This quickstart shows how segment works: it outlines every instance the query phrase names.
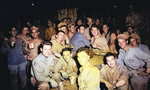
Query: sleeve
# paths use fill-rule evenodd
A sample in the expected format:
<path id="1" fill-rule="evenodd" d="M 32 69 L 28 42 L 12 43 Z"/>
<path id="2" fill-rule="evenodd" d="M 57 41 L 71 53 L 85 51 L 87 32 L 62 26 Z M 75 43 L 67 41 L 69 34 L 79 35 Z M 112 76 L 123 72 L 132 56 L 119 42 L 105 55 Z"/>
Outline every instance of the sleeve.
<path id="1" fill-rule="evenodd" d="M 150 55 L 149 55 L 143 51 L 138 48 L 134 48 L 132 49 L 134 54 L 135 54 L 135 57 L 139 59 L 144 61 L 145 62 L 147 67 L 150 68 Z M 134 50 L 133 51 L 133 49 L 134 49 Z"/>
<path id="2" fill-rule="evenodd" d="M 83 36 L 81 37 L 82 36 L 79 37 L 84 44 L 85 45 L 89 46 L 90 44 L 89 40 L 85 39 L 87 38 Z"/>
<path id="3" fill-rule="evenodd" d="M 148 47 L 149 46 L 144 45 L 146 46 L 143 48 L 146 53 L 150 55 L 150 51 Z"/>
<path id="4" fill-rule="evenodd" d="M 124 54 L 122 50 L 120 48 L 118 58 L 116 61 L 117 64 L 124 65 Z"/>
<path id="5" fill-rule="evenodd" d="M 104 65 L 100 71 L 100 78 L 106 79 L 105 78 L 105 69 L 106 65 L 105 67 Z"/>
<path id="6" fill-rule="evenodd" d="M 118 80 L 119 82 L 119 80 L 123 80 L 127 82 L 128 82 L 129 77 L 127 68 L 124 66 L 121 68 L 122 72 Z"/>
<path id="7" fill-rule="evenodd" d="M 45 71 L 44 67 L 40 64 L 41 63 L 35 62 L 33 60 L 31 70 L 31 75 L 35 77 L 38 81 L 42 81 L 49 82 L 51 79 Z"/>

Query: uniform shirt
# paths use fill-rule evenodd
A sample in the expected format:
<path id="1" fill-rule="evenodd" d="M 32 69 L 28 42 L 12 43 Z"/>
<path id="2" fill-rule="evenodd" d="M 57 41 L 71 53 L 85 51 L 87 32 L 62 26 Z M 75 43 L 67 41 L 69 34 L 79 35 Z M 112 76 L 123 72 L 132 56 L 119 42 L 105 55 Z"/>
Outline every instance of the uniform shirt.
<path id="1" fill-rule="evenodd" d="M 51 49 L 51 52 L 54 53 L 55 52 L 60 53 L 61 52 L 63 48 L 67 47 L 67 44 L 66 46 L 64 41 L 61 42 L 61 44 L 56 41 L 56 39 L 52 40 L 51 41 L 53 45 Z"/>
<path id="2" fill-rule="evenodd" d="M 150 55 L 150 51 L 147 45 L 139 44 L 138 48 L 145 52 L 146 53 Z"/>
<path id="3" fill-rule="evenodd" d="M 78 78 L 78 80 L 79 90 L 98 90 L 98 88 L 100 84 L 100 71 L 94 66 L 88 62 L 84 65 L 84 66 L 80 68 L 80 74 Z"/>
<path id="4" fill-rule="evenodd" d="M 72 44 L 74 48 L 73 47 L 73 51 L 77 51 L 80 47 L 82 47 L 86 45 L 89 46 L 90 43 L 89 40 L 86 39 L 82 33 L 78 32 L 74 34 L 71 40 L 71 44 Z"/>
<path id="5" fill-rule="evenodd" d="M 31 75 L 35 77 L 38 81 L 43 81 L 48 82 L 52 79 L 51 76 L 52 72 L 55 72 L 55 69 L 53 68 L 55 68 L 58 61 L 56 57 L 55 59 L 55 56 L 51 54 L 49 57 L 45 57 L 42 53 L 40 54 L 33 60 L 31 70 Z"/>
<path id="6" fill-rule="evenodd" d="M 67 62 L 61 57 L 59 61 L 61 65 L 60 71 L 65 71 L 68 75 L 69 76 L 76 76 L 77 74 L 78 69 L 76 63 L 72 57 L 69 62 Z"/>
<path id="7" fill-rule="evenodd" d="M 88 32 L 90 32 L 89 29 L 90 28 L 86 28 L 83 35 L 89 40 L 91 39 L 90 33 Z"/>
<path id="8" fill-rule="evenodd" d="M 100 72 L 100 77 L 104 79 L 113 85 L 117 85 L 116 84 L 119 80 L 123 80 L 127 83 L 124 85 L 117 88 L 120 90 L 129 90 L 129 85 L 128 80 L 129 76 L 127 70 L 127 68 L 126 67 L 121 65 L 117 65 L 115 70 L 114 73 L 108 65 L 104 65 L 106 66 L 103 66 Z"/>
<path id="9" fill-rule="evenodd" d="M 143 67 L 145 64 L 146 62 L 146 66 L 149 67 L 150 67 L 150 55 L 149 55 L 138 48 L 128 48 L 130 49 L 126 52 L 122 49 L 119 50 L 119 55 L 118 56 L 117 63 L 120 64 L 127 66 L 128 69 L 131 70 L 135 70 Z"/>

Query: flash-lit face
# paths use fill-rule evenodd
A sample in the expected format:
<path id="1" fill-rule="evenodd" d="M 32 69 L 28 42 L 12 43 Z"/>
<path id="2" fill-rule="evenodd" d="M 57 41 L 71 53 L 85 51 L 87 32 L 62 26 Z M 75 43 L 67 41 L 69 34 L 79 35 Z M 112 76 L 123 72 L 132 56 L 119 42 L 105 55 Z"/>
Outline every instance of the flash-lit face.
<path id="1" fill-rule="evenodd" d="M 71 57 L 70 51 L 64 51 L 63 54 L 64 59 L 68 62 L 70 61 Z"/>
<path id="2" fill-rule="evenodd" d="M 59 32 L 57 35 L 57 39 L 60 41 L 63 41 L 65 37 L 65 34 L 63 32 Z"/>
<path id="3" fill-rule="evenodd" d="M 49 45 L 44 45 L 42 49 L 41 47 L 40 50 L 41 50 L 43 55 L 46 57 L 48 57 L 51 53 L 51 46 Z"/>
<path id="4" fill-rule="evenodd" d="M 16 28 L 13 27 L 11 30 L 10 34 L 13 36 L 16 36 L 17 32 Z"/>
<path id="5" fill-rule="evenodd" d="M 33 38 L 37 38 L 39 34 L 40 33 L 36 30 L 35 29 L 31 30 L 31 35 Z"/>
<path id="6" fill-rule="evenodd" d="M 109 67 L 112 68 L 116 67 L 116 62 L 114 56 L 110 56 L 106 57 L 106 60 Z"/>
<path id="7" fill-rule="evenodd" d="M 109 28 L 107 25 L 103 25 L 103 29 L 104 33 L 107 33 Z"/>
<path id="8" fill-rule="evenodd" d="M 96 27 L 92 27 L 91 32 L 93 36 L 97 36 L 98 34 L 98 29 Z"/>
<path id="9" fill-rule="evenodd" d="M 24 36 L 28 34 L 30 32 L 27 30 L 30 30 L 26 27 L 25 26 L 22 30 L 22 35 Z"/>
<path id="10" fill-rule="evenodd" d="M 126 39 L 118 39 L 118 43 L 121 48 L 124 49 L 127 45 L 126 41 L 124 40 Z"/>
<path id="11" fill-rule="evenodd" d="M 70 31 L 73 33 L 77 32 L 75 30 L 75 26 L 73 24 L 70 28 Z"/>
<path id="12" fill-rule="evenodd" d="M 88 54 L 83 51 L 82 51 L 77 54 L 78 60 L 81 66 L 82 65 L 84 65 L 87 61 L 88 63 L 88 61 L 90 57 L 91 56 L 87 55 Z"/>
<path id="13" fill-rule="evenodd" d="M 85 30 L 86 29 L 82 26 L 78 29 L 78 33 L 79 32 L 83 34 Z"/>

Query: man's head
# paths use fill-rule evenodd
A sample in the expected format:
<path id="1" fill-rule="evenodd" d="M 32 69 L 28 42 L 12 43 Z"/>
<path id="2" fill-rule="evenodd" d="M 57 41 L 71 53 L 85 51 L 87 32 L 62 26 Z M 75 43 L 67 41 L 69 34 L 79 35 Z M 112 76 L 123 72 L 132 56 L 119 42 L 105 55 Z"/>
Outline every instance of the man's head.
<path id="1" fill-rule="evenodd" d="M 67 24 L 67 18 L 63 18 L 62 21 L 62 22 Z"/>
<path id="2" fill-rule="evenodd" d="M 97 25 L 100 25 L 100 20 L 97 18 L 95 21 L 96 26 Z"/>
<path id="3" fill-rule="evenodd" d="M 108 65 L 110 68 L 115 68 L 116 67 L 116 63 L 115 56 L 113 53 L 107 53 L 104 57 L 104 63 Z"/>
<path id="4" fill-rule="evenodd" d="M 50 28 L 53 24 L 51 20 L 50 20 L 48 20 L 48 24 L 47 24 Z"/>
<path id="5" fill-rule="evenodd" d="M 68 29 L 66 25 L 63 25 L 59 27 L 59 30 L 61 30 L 65 32 L 66 33 L 68 33 Z"/>
<path id="6" fill-rule="evenodd" d="M 129 37 L 127 35 L 123 34 L 119 34 L 117 37 L 118 41 L 118 45 L 123 49 L 125 49 L 125 48 L 128 44 L 128 39 Z"/>
<path id="7" fill-rule="evenodd" d="M 29 32 L 29 28 L 26 26 L 24 26 L 22 30 L 22 35 L 24 36 L 28 34 Z"/>
<path id="8" fill-rule="evenodd" d="M 34 26 L 32 26 L 30 30 L 31 30 L 31 35 L 33 39 L 35 39 L 39 37 L 37 36 L 41 33 L 39 31 L 38 33 L 38 28 Z"/>
<path id="9" fill-rule="evenodd" d="M 128 26 L 128 31 L 130 36 L 133 32 L 134 34 L 133 26 Z"/>
<path id="10" fill-rule="evenodd" d="M 76 21 L 77 26 L 78 25 L 82 25 L 83 23 L 82 19 L 78 18 Z"/>
<path id="11" fill-rule="evenodd" d="M 89 54 L 89 50 L 86 48 L 82 48 L 84 47 L 80 48 L 77 50 L 77 58 L 81 66 L 82 65 L 83 65 L 87 63 L 90 57 Z"/>
<path id="12" fill-rule="evenodd" d="M 138 39 L 138 36 L 133 34 L 131 36 L 130 34 L 129 41 L 130 39 L 130 43 L 133 47 L 137 47 L 140 43 Z"/>
<path id="13" fill-rule="evenodd" d="M 74 23 L 70 23 L 68 26 L 69 30 L 71 33 L 75 33 L 76 32 L 75 29 L 75 24 Z"/>
<path id="14" fill-rule="evenodd" d="M 62 41 L 64 40 L 65 36 L 65 32 L 61 30 L 59 31 L 58 31 L 56 35 L 57 35 L 57 40 Z"/>
<path id="15" fill-rule="evenodd" d="M 44 40 L 40 46 L 40 49 L 42 53 L 45 57 L 47 57 L 51 54 L 51 50 L 52 44 L 51 42 L 46 42 Z"/>
<path id="16" fill-rule="evenodd" d="M 99 33 L 98 26 L 96 25 L 92 25 L 91 28 L 91 32 L 93 36 L 97 36 Z"/>
<path id="17" fill-rule="evenodd" d="M 62 52 L 61 53 L 64 59 L 68 62 L 70 61 L 71 57 L 71 48 L 66 48 L 62 49 Z"/>
<path id="18" fill-rule="evenodd" d="M 91 27 L 93 23 L 93 22 L 92 18 L 87 18 L 87 23 L 89 27 Z"/>
<path id="19" fill-rule="evenodd" d="M 16 36 L 18 31 L 17 31 L 15 27 L 12 27 L 10 32 L 9 30 L 9 32 L 11 35 L 12 36 L 16 37 L 14 36 Z"/>
<path id="20" fill-rule="evenodd" d="M 79 25 L 77 29 L 78 31 L 79 32 L 83 34 L 85 30 L 85 29 L 84 25 Z"/>
<path id="21" fill-rule="evenodd" d="M 102 28 L 104 33 L 107 33 L 109 29 L 108 25 L 107 24 L 103 24 Z"/>

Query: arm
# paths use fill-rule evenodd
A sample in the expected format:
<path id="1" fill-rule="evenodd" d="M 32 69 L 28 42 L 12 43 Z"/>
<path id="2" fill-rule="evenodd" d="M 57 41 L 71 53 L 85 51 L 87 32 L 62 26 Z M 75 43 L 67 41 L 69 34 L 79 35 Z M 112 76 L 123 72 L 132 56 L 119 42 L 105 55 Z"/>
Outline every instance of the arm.
<path id="1" fill-rule="evenodd" d="M 106 87 L 110 90 L 113 90 L 114 86 L 106 80 L 102 78 L 100 78 L 100 82 L 105 83 Z"/>

